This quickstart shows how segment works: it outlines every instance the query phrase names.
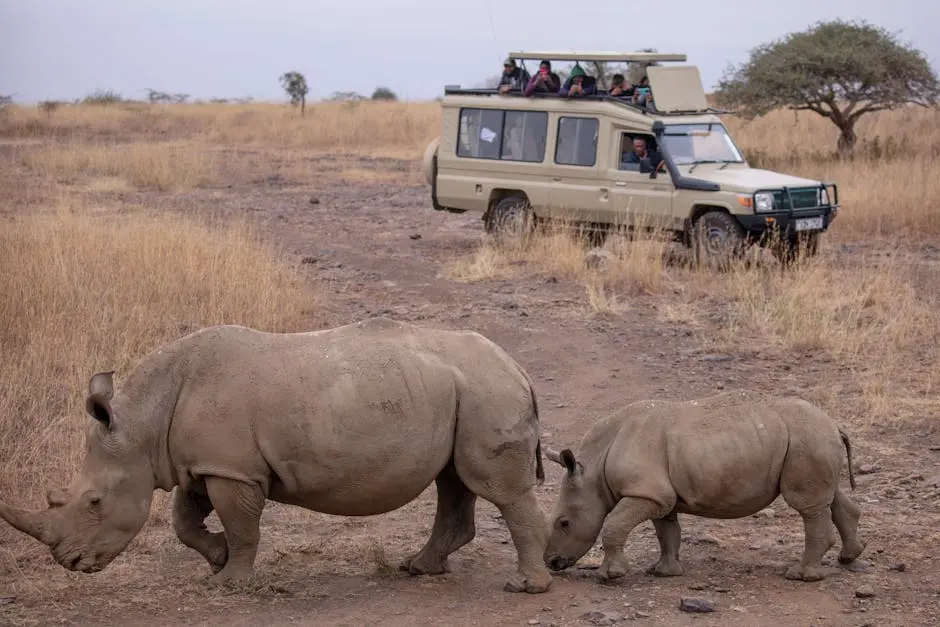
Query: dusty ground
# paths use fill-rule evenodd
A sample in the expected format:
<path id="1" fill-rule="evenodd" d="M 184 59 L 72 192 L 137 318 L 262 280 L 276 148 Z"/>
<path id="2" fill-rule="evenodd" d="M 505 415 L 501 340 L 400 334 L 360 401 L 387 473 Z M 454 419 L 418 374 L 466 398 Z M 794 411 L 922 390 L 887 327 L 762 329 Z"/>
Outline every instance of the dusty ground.
<path id="1" fill-rule="evenodd" d="M 434 511 L 434 487 L 406 508 L 381 516 L 355 520 L 309 513 L 270 503 L 263 518 L 258 588 L 222 593 L 204 585 L 209 572 L 201 557 L 179 544 L 163 517 L 155 516 L 143 535 L 103 573 L 87 575 L 66 572 L 38 545 L 31 555 L 12 558 L 13 531 L 0 527 L 0 622 L 7 624 L 313 624 L 352 625 L 375 624 L 558 625 L 646 621 L 661 624 L 745 625 L 940 625 L 940 432 L 927 426 L 904 432 L 859 420 L 851 428 L 859 474 L 854 497 L 862 506 L 861 532 L 869 544 L 857 573 L 834 567 L 828 580 L 816 583 L 787 582 L 782 573 L 803 549 L 800 517 L 780 501 L 754 517 L 725 521 L 682 518 L 685 577 L 655 580 L 641 571 L 656 559 L 658 548 L 651 523 L 637 528 L 626 547 L 633 569 L 622 581 L 602 585 L 589 567 L 601 561 L 596 548 L 543 595 L 511 595 L 500 590 L 516 559 L 507 530 L 491 505 L 479 502 L 477 538 L 450 558 L 451 574 L 415 579 L 395 570 L 398 560 L 421 546 L 429 533 Z M 636 297 L 621 316 L 594 315 L 586 308 L 583 288 L 534 269 L 526 279 L 459 283 L 445 277 L 446 264 L 475 250 L 481 235 L 479 216 L 434 213 L 425 187 L 350 183 L 317 188 L 276 177 L 177 195 L 121 192 L 120 201 L 172 210 L 257 216 L 268 234 L 325 290 L 330 310 L 316 324 L 341 324 L 378 313 L 431 325 L 477 329 L 509 350 L 531 374 L 541 398 L 544 440 L 552 446 L 574 445 L 592 421 L 626 402 L 653 395 L 686 399 L 740 386 L 794 392 L 806 395 L 854 393 L 844 367 L 825 357 L 754 348 L 717 357 L 705 351 L 707 332 L 661 321 L 655 299 Z M 683 596 L 705 597 L 716 604 L 713 614 L 686 614 L 677 609 Z M 544 511 L 548 512 L 562 471 L 549 462 L 547 483 L 539 490 Z M 828 250 L 821 263 L 838 263 L 855 248 Z M 380 160 L 370 167 L 409 170 L 413 165 Z M 857 598 L 856 591 L 867 586 L 870 598 Z M 722 324 L 718 304 L 713 324 Z"/>

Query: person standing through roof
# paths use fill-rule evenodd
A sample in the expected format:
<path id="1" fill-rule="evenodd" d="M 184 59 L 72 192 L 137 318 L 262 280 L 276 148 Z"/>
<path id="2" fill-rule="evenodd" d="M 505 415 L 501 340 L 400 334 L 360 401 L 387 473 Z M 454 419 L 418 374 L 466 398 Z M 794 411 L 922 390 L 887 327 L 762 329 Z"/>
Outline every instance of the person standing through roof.
<path id="1" fill-rule="evenodd" d="M 498 87 L 498 91 L 502 94 L 511 91 L 523 91 L 526 87 L 531 77 L 526 70 L 516 65 L 515 59 L 507 58 L 504 62 L 504 69 Z"/>
<path id="2" fill-rule="evenodd" d="M 596 94 L 596 80 L 588 80 L 593 77 L 588 77 L 579 64 L 575 64 L 568 79 L 562 87 L 558 90 L 558 95 L 570 97 Z"/>
<path id="3" fill-rule="evenodd" d="M 557 74 L 551 71 L 551 62 L 548 60 L 543 60 L 540 64 L 538 73 L 530 78 L 525 89 L 525 96 L 531 96 L 534 92 L 545 93 L 556 93 L 560 85 L 560 80 Z"/>

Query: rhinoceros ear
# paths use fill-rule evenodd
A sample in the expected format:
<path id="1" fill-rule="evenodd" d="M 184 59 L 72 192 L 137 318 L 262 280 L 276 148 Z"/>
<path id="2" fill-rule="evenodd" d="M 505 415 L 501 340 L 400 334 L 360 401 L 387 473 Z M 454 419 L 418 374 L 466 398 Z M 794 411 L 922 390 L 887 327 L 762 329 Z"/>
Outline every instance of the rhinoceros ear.
<path id="1" fill-rule="evenodd" d="M 569 474 L 573 475 L 580 471 L 582 465 L 576 459 L 574 453 L 569 449 L 563 449 L 560 454 L 562 463 L 567 469 Z"/>
<path id="2" fill-rule="evenodd" d="M 103 424 L 107 429 L 111 427 L 113 416 L 110 401 L 113 396 L 113 371 L 96 373 L 89 381 L 89 393 L 86 399 L 86 411 L 94 418 Z"/>

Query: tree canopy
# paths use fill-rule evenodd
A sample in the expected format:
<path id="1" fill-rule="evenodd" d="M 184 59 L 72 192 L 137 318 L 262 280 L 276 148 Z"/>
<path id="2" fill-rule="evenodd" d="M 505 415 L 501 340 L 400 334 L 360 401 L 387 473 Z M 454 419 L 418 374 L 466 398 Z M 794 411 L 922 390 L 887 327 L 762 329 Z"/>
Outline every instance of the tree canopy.
<path id="1" fill-rule="evenodd" d="M 812 111 L 831 120 L 840 130 L 839 150 L 850 152 L 856 143 L 855 124 L 861 116 L 871 112 L 894 109 L 907 104 L 934 106 L 940 97 L 938 79 L 926 56 L 920 51 L 898 41 L 897 37 L 882 28 L 868 23 L 836 20 L 828 22 L 818 22 L 804 31 L 795 33 L 753 49 L 748 60 L 740 66 L 729 68 L 719 82 L 715 97 L 721 106 L 730 106 L 749 119 L 780 108 Z"/>
<path id="2" fill-rule="evenodd" d="M 302 73 L 295 71 L 291 71 L 283 74 L 280 78 L 281 85 L 290 98 L 293 105 L 300 104 L 301 108 L 301 113 L 303 116 L 305 109 L 305 99 L 308 92 L 308 88 L 306 80 Z"/>

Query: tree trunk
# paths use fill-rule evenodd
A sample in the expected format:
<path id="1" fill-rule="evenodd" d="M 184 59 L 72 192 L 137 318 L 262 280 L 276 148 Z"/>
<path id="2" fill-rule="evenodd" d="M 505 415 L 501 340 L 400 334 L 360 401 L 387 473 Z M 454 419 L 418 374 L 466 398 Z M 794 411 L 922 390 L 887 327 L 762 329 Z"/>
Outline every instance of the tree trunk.
<path id="1" fill-rule="evenodd" d="M 852 121 L 840 126 L 840 136 L 838 140 L 837 146 L 840 156 L 845 157 L 851 156 L 854 150 L 857 140 L 857 136 L 854 127 L 854 121 Z"/>
<path id="2" fill-rule="evenodd" d="M 301 95 L 301 114 L 303 118 L 305 114 L 305 97 Z"/>

